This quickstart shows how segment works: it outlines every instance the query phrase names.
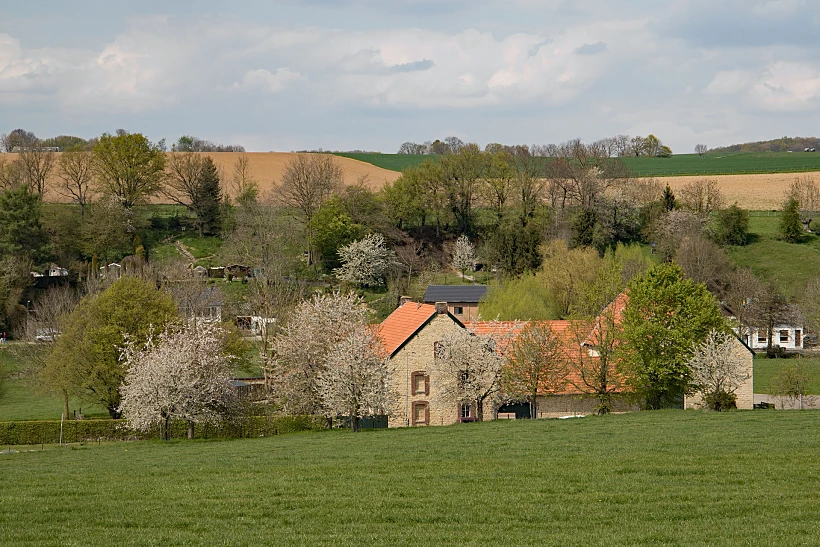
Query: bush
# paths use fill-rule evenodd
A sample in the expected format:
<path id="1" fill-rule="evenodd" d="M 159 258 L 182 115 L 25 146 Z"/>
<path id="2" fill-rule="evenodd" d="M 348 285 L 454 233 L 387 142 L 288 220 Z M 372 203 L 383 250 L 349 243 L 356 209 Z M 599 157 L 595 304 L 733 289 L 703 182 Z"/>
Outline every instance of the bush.
<path id="1" fill-rule="evenodd" d="M 790 198 L 785 202 L 780 221 L 780 235 L 783 240 L 792 243 L 797 243 L 801 241 L 804 232 L 799 210 L 799 203 L 795 198 Z"/>
<path id="2" fill-rule="evenodd" d="M 737 408 L 736 403 L 736 394 L 727 392 L 721 390 L 716 392 L 709 393 L 704 395 L 703 400 L 704 407 L 711 410 L 722 411 Z"/>
<path id="3" fill-rule="evenodd" d="M 194 430 L 194 438 L 237 438 L 260 437 L 305 431 L 319 431 L 327 428 L 327 420 L 321 416 L 285 416 L 279 417 L 257 416 L 248 416 L 235 421 L 216 424 L 196 424 Z M 63 441 L 68 443 L 102 439 L 107 440 L 129 440 L 160 439 L 161 435 L 159 425 L 146 433 L 129 429 L 126 420 L 109 420 L 72 420 L 63 422 Z M 51 444 L 58 443 L 60 439 L 60 421 L 22 421 L 20 422 L 0 422 L 0 445 L 31 445 L 44 443 Z M 187 438 L 187 421 L 177 420 L 171 423 L 171 437 Z"/>
<path id="4" fill-rule="evenodd" d="M 745 245 L 747 241 L 749 226 L 749 222 L 748 211 L 740 208 L 735 204 L 725 209 L 716 212 L 712 230 L 712 239 L 717 243 L 723 245 Z"/>

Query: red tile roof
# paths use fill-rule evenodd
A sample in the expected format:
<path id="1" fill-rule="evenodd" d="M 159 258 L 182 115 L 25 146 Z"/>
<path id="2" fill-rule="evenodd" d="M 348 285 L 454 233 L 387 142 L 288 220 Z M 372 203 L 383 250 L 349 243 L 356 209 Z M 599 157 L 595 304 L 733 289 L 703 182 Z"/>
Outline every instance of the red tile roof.
<path id="1" fill-rule="evenodd" d="M 389 355 L 392 355 L 437 313 L 434 305 L 408 302 L 398 308 L 379 325 L 379 334 Z"/>

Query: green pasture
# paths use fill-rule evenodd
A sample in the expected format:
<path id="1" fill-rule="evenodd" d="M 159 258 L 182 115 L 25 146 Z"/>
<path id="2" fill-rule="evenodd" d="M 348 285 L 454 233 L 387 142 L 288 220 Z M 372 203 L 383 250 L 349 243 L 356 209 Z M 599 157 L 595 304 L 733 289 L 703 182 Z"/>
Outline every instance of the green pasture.
<path id="1" fill-rule="evenodd" d="M 771 386 L 775 377 L 782 367 L 788 364 L 792 364 L 798 361 L 807 367 L 808 371 L 811 376 L 811 380 L 807 387 L 807 394 L 814 395 L 820 395 L 820 357 L 807 357 L 787 359 L 768 359 L 763 355 L 756 355 L 754 362 L 754 392 L 772 394 L 772 390 Z"/>
<path id="2" fill-rule="evenodd" d="M 715 413 L 696 411 L 655 411 L 595 418 L 481 423 L 447 427 L 373 431 L 359 434 L 337 431 L 231 441 L 153 441 L 94 444 L 0 454 L 0 536 L 7 545 L 333 545 L 798 545 L 815 544 L 820 533 L 815 503 L 820 477 L 816 464 L 820 436 L 813 433 L 820 415 L 815 411 L 755 411 Z"/>
<path id="3" fill-rule="evenodd" d="M 712 153 L 701 156 L 694 154 L 676 154 L 669 158 L 633 157 L 621 158 L 627 166 L 635 175 L 647 177 L 654 176 L 747 174 L 816 171 L 820 169 L 820 153 L 779 152 L 775 153 Z M 341 153 L 337 155 L 358 160 L 391 170 L 400 171 L 408 167 L 418 165 L 426 159 L 435 159 L 434 155 L 382 154 L 374 153 Z"/>
<path id="4" fill-rule="evenodd" d="M 809 279 L 820 274 L 820 236 L 806 233 L 800 243 L 788 243 L 780 240 L 778 234 L 780 218 L 779 213 L 758 212 L 750 214 L 750 243 L 744 246 L 732 247 L 728 249 L 729 255 L 737 266 L 750 268 L 756 275 L 779 286 L 790 297 L 795 297 L 801 294 Z"/>

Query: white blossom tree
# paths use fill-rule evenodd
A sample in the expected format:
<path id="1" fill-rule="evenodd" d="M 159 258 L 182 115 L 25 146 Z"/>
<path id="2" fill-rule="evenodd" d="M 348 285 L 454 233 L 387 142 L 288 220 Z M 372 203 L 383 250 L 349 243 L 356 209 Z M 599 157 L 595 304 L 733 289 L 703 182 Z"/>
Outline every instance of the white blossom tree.
<path id="1" fill-rule="evenodd" d="M 466 235 L 462 235 L 457 240 L 455 246 L 452 262 L 452 266 L 464 276 L 464 272 L 475 267 L 475 248 Z"/>
<path id="2" fill-rule="evenodd" d="M 384 282 L 384 278 L 389 268 L 397 264 L 396 254 L 386 247 L 383 234 L 370 234 L 361 239 L 340 248 L 338 253 L 342 266 L 333 271 L 339 279 L 357 286 L 381 286 Z"/>
<path id="3" fill-rule="evenodd" d="M 751 377 L 745 363 L 735 351 L 735 342 L 730 334 L 712 330 L 700 344 L 696 344 L 691 357 L 688 362 L 696 389 L 702 394 L 704 406 L 718 411 L 733 407 L 735 399 L 734 392 Z"/>
<path id="4" fill-rule="evenodd" d="M 326 366 L 318 375 L 317 384 L 322 402 L 328 417 L 347 416 L 350 420 L 352 430 L 357 433 L 360 429 L 362 417 L 388 414 L 393 405 L 394 397 L 390 387 L 390 371 L 382 343 L 370 327 L 360 326 L 351 331 L 345 338 L 331 348 L 327 355 Z"/>
<path id="5" fill-rule="evenodd" d="M 169 439 L 169 423 L 171 419 L 183 419 L 188 421 L 188 438 L 192 437 L 194 423 L 213 423 L 225 418 L 230 412 L 235 398 L 229 384 L 230 378 L 230 358 L 223 353 L 223 332 L 216 324 L 204 323 L 194 329 L 190 326 L 177 326 L 168 328 L 158 336 L 149 338 L 148 342 L 141 348 L 132 342 L 127 342 L 123 350 L 124 363 L 128 370 L 121 390 L 122 398 L 120 409 L 133 429 L 144 431 L 159 423 L 162 427 L 164 439 Z"/>
<path id="6" fill-rule="evenodd" d="M 476 416 L 479 421 L 483 420 L 484 408 L 487 403 L 493 404 L 498 402 L 504 358 L 498 349 L 503 346 L 499 336 L 480 336 L 462 328 L 446 334 L 437 346 L 436 355 L 441 374 L 438 397 L 443 405 L 476 405 Z"/>
<path id="7" fill-rule="evenodd" d="M 334 347 L 347 339 L 353 331 L 367 327 L 368 311 L 361 298 L 352 292 L 344 296 L 338 293 L 312 296 L 311 300 L 303 301 L 291 314 L 287 325 L 277 333 L 272 342 L 272 358 L 267 372 L 276 398 L 284 412 L 291 414 L 320 414 L 324 409 L 318 382 L 319 376 L 326 371 L 329 354 Z"/>

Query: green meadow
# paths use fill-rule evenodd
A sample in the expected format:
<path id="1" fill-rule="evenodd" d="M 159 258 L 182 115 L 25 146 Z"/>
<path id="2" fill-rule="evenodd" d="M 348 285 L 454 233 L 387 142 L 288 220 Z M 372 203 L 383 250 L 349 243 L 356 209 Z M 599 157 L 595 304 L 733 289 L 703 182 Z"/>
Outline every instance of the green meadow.
<path id="1" fill-rule="evenodd" d="M 711 153 L 701 156 L 694 154 L 676 154 L 669 158 L 637 157 L 621 158 L 634 175 L 646 177 L 655 176 L 659 177 L 668 176 L 746 174 L 814 171 L 820 170 L 820 153 L 788 152 L 774 153 Z M 426 159 L 436 160 L 434 155 L 382 154 L 374 153 L 340 153 L 336 155 L 354 159 L 395 171 L 401 171 L 408 167 L 418 165 Z"/>
<path id="2" fill-rule="evenodd" d="M 341 431 L 230 441 L 122 442 L 0 454 L 0 535 L 5 545 L 435 545 L 815 545 L 820 534 L 816 503 L 820 480 L 816 459 L 820 446 L 818 411 L 754 411 L 719 413 L 692 411 L 653 411 L 597 418 L 479 423 L 447 427 L 373 431 L 357 434 Z"/>

